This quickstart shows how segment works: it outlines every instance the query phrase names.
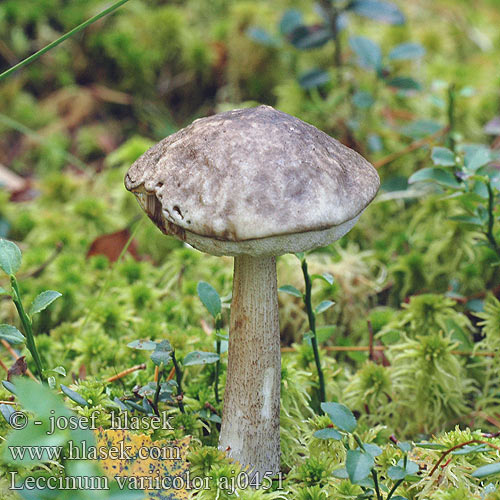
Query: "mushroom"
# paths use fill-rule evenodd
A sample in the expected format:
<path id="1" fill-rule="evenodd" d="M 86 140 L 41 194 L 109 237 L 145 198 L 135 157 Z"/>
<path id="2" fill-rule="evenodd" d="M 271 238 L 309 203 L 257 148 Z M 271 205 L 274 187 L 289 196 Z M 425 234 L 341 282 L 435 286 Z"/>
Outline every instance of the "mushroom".
<path id="1" fill-rule="evenodd" d="M 234 256 L 234 270 L 227 373 L 219 448 L 255 473 L 278 473 L 280 464 L 280 334 L 278 316 L 276 257 L 283 254 L 300 252 L 327 245 L 345 235 L 354 225 L 379 188 L 379 178 L 375 169 L 360 155 L 311 125 L 269 106 L 234 110 L 199 119 L 153 146 L 130 167 L 125 179 L 125 188 L 134 193 L 143 209 L 163 233 L 173 236 L 208 254 Z"/>

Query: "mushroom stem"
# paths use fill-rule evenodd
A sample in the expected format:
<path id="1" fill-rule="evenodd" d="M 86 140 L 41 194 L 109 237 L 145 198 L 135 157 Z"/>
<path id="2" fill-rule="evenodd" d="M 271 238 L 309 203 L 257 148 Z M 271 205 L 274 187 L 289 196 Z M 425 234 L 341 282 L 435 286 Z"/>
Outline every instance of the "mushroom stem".
<path id="1" fill-rule="evenodd" d="M 281 369 L 276 267 L 276 257 L 255 257 L 244 255 L 234 258 L 234 271 L 227 376 L 224 398 L 224 407 L 219 445 L 219 449 L 226 451 L 230 457 L 244 465 L 250 466 L 253 472 L 260 472 L 260 480 L 266 472 L 273 475 L 279 472 L 280 458 L 280 440 L 279 433 Z"/>

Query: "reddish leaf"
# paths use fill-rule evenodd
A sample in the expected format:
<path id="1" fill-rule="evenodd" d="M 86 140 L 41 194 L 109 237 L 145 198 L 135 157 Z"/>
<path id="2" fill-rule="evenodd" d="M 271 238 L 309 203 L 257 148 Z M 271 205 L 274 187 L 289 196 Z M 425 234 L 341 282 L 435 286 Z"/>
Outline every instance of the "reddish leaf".
<path id="1" fill-rule="evenodd" d="M 128 228 L 122 230 L 100 236 L 93 241 L 87 254 L 87 258 L 97 255 L 104 255 L 112 262 L 116 262 L 122 251 L 130 238 L 130 232 Z M 141 259 L 137 251 L 138 246 L 136 241 L 132 240 L 127 250 L 135 260 L 141 260 Z"/>
<path id="2" fill-rule="evenodd" d="M 25 356 L 20 356 L 9 369 L 8 371 L 7 378 L 8 381 L 11 381 L 12 377 L 17 376 L 21 376 L 26 375 L 27 368 L 27 364 L 25 360 Z"/>

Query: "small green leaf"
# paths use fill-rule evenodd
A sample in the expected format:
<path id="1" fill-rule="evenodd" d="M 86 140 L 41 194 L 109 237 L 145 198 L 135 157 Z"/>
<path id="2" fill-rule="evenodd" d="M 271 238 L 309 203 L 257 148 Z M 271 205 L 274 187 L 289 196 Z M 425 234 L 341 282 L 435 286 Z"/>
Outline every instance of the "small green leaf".
<path id="1" fill-rule="evenodd" d="M 0 404 L 0 412 L 8 424 L 10 425 L 10 421 L 11 415 L 15 412 L 14 408 L 10 405 L 4 404 Z"/>
<path id="2" fill-rule="evenodd" d="M 186 366 L 215 363 L 215 362 L 219 361 L 220 357 L 218 354 L 210 352 L 195 351 L 188 353 L 184 358 L 183 365 Z"/>
<path id="3" fill-rule="evenodd" d="M 341 434 L 336 430 L 332 428 L 326 428 L 316 431 L 313 435 L 313 436 L 319 439 L 324 439 L 322 440 L 331 439 L 338 440 L 342 439 L 342 434 Z"/>
<path id="4" fill-rule="evenodd" d="M 472 477 L 476 478 L 481 479 L 488 476 L 498 474 L 500 473 L 500 462 L 495 462 L 497 463 L 488 464 L 478 468 L 472 473 Z"/>
<path id="5" fill-rule="evenodd" d="M 449 219 L 455 221 L 473 225 L 482 226 L 483 222 L 480 218 L 471 216 L 461 215 L 457 215 L 459 216 L 453 216 L 449 217 Z"/>
<path id="6" fill-rule="evenodd" d="M 353 104 L 357 107 L 361 109 L 367 109 L 371 107 L 375 102 L 372 94 L 366 91 L 359 91 L 354 94 L 352 98 Z"/>
<path id="7" fill-rule="evenodd" d="M 62 376 L 66 376 L 66 371 L 64 367 L 62 366 L 58 366 L 56 367 L 48 370 L 56 373 Z"/>
<path id="8" fill-rule="evenodd" d="M 410 450 L 411 452 L 412 447 L 411 443 L 407 442 L 399 442 L 397 445 L 399 449 L 405 453 L 408 453 Z"/>
<path id="9" fill-rule="evenodd" d="M 0 267 L 5 273 L 9 275 L 13 275 L 19 270 L 21 263 L 22 256 L 20 250 L 16 244 L 8 240 L 0 239 Z"/>
<path id="10" fill-rule="evenodd" d="M 420 91 L 422 88 L 421 84 L 411 77 L 398 76 L 392 78 L 387 81 L 387 86 L 402 90 L 410 91 L 412 90 L 416 91 Z"/>
<path id="11" fill-rule="evenodd" d="M 333 423 L 342 430 L 349 432 L 353 432 L 357 425 L 356 419 L 350 409 L 343 405 L 339 403 L 333 402 L 322 402 L 321 405 L 321 409 L 326 413 L 327 413 Z"/>
<path id="12" fill-rule="evenodd" d="M 365 443 L 364 445 L 365 451 L 373 457 L 376 457 L 382 454 L 382 449 L 378 446 L 374 444 L 369 443 Z"/>
<path id="13" fill-rule="evenodd" d="M 391 466 L 390 468 L 389 466 L 387 473 L 390 479 L 394 481 L 398 481 L 404 479 L 406 476 L 406 471 L 404 468 L 397 466 Z"/>
<path id="14" fill-rule="evenodd" d="M 298 289 L 291 285 L 284 285 L 279 288 L 278 291 L 281 292 L 289 294 L 299 298 L 302 298 L 303 296 L 301 292 Z"/>
<path id="15" fill-rule="evenodd" d="M 171 358 L 172 347 L 168 340 L 164 340 L 157 344 L 155 350 L 150 357 L 154 364 L 158 366 L 162 364 L 165 366 L 170 362 Z"/>
<path id="16" fill-rule="evenodd" d="M 30 308 L 29 313 L 31 315 L 41 312 L 45 309 L 53 302 L 58 298 L 62 296 L 62 294 L 56 291 L 51 290 L 47 290 L 39 294 L 34 300 Z"/>
<path id="17" fill-rule="evenodd" d="M 329 300 L 325 300 L 316 306 L 315 311 L 316 314 L 320 314 L 324 312 L 334 305 L 334 302 Z"/>
<path id="18" fill-rule="evenodd" d="M 403 479 L 409 476 L 417 474 L 419 470 L 419 466 L 414 462 L 407 460 L 406 467 L 405 466 L 404 459 L 400 459 L 396 466 L 391 466 L 388 470 L 388 474 L 391 479 L 395 481 Z"/>
<path id="19" fill-rule="evenodd" d="M 13 383 L 5 380 L 2 382 L 3 387 L 10 392 L 15 395 L 17 395 L 16 389 Z"/>
<path id="20" fill-rule="evenodd" d="M 69 398 L 76 403 L 83 407 L 90 406 L 89 404 L 81 395 L 62 384 L 60 386 L 62 392 Z"/>
<path id="21" fill-rule="evenodd" d="M 278 47 L 280 44 L 280 40 L 275 37 L 262 28 L 255 26 L 253 26 L 247 29 L 247 34 L 251 39 L 260 44 L 265 46 L 272 47 Z"/>
<path id="22" fill-rule="evenodd" d="M 313 281 L 319 279 L 320 279 L 331 285 L 333 285 L 334 281 L 334 277 L 329 273 L 326 273 L 326 272 L 322 274 L 315 274 L 311 275 L 311 281 Z"/>
<path id="23" fill-rule="evenodd" d="M 349 38 L 349 44 L 358 57 L 358 65 L 364 68 L 378 70 L 380 70 L 382 65 L 382 55 L 380 47 L 375 42 L 365 37 L 358 36 Z"/>
<path id="24" fill-rule="evenodd" d="M 466 169 L 474 172 L 492 161 L 490 149 L 482 148 L 475 149 L 467 150 L 465 155 L 464 164 Z"/>
<path id="25" fill-rule="evenodd" d="M 284 35 L 288 35 L 292 33 L 294 29 L 297 28 L 303 24 L 302 19 L 302 14 L 299 10 L 295 9 L 288 9 L 283 15 L 280 21 L 279 25 L 280 33 Z"/>
<path id="26" fill-rule="evenodd" d="M 408 179 L 408 183 L 411 184 L 416 182 L 429 181 L 438 183 L 448 187 L 459 188 L 460 184 L 455 177 L 451 173 L 446 170 L 441 169 L 431 167 L 433 168 L 425 168 L 420 170 L 416 172 Z"/>
<path id="27" fill-rule="evenodd" d="M 11 344 L 19 344 L 24 343 L 26 339 L 22 333 L 15 327 L 11 325 L 5 324 L 0 324 L 0 339 L 5 340 Z"/>
<path id="28" fill-rule="evenodd" d="M 372 456 L 357 449 L 358 450 L 348 450 L 346 460 L 346 469 L 351 483 L 356 484 L 364 480 L 369 476 L 374 465 L 374 460 Z"/>
<path id="29" fill-rule="evenodd" d="M 456 163 L 455 159 L 455 155 L 452 151 L 447 148 L 443 147 L 433 147 L 431 157 L 434 164 L 440 166 L 454 166 Z"/>
<path id="30" fill-rule="evenodd" d="M 416 443 L 415 446 L 420 448 L 434 450 L 444 450 L 447 448 L 444 445 L 436 443 L 430 443 L 425 442 L 421 443 Z"/>
<path id="31" fill-rule="evenodd" d="M 318 27 L 301 25 L 294 28 L 289 37 L 290 41 L 294 47 L 304 50 L 317 48 L 321 47 L 327 43 L 332 39 L 332 31 L 326 26 L 322 26 Z"/>
<path id="32" fill-rule="evenodd" d="M 301 74 L 298 79 L 299 84 L 303 89 L 308 90 L 320 87 L 330 82 L 331 78 L 330 74 L 326 71 L 316 68 L 315 68 Z"/>
<path id="33" fill-rule="evenodd" d="M 394 3 L 377 0 L 353 0 L 347 4 L 347 9 L 365 17 L 382 22 L 394 25 L 403 25 L 405 22 L 405 16 L 401 11 Z"/>
<path id="34" fill-rule="evenodd" d="M 417 43 L 407 42 L 398 45 L 391 50 L 388 56 L 390 60 L 407 60 L 416 59 L 421 57 L 425 54 L 425 50 L 423 46 Z"/>
<path id="35" fill-rule="evenodd" d="M 197 290 L 199 297 L 201 301 L 213 318 L 216 318 L 221 312 L 221 301 L 220 297 L 218 293 L 210 284 L 203 281 L 200 281 L 197 286 Z"/>
<path id="36" fill-rule="evenodd" d="M 131 342 L 127 344 L 127 346 L 134 349 L 145 350 L 155 350 L 157 345 L 157 343 L 153 341 L 148 340 L 144 340 L 140 339 L 142 340 L 136 340 Z"/>
<path id="37" fill-rule="evenodd" d="M 456 450 L 451 453 L 453 455 L 465 455 L 478 453 L 482 452 L 486 452 L 490 450 L 488 446 L 484 444 L 479 444 L 481 445 L 477 445 L 473 446 L 467 445 L 463 447 L 460 449 Z"/>

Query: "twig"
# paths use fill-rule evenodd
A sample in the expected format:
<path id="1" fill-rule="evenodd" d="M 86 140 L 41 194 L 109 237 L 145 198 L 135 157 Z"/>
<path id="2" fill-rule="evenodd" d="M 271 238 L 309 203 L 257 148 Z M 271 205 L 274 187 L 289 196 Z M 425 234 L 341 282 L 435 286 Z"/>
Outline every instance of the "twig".
<path id="1" fill-rule="evenodd" d="M 0 365 L 8 374 L 8 368 L 2 360 L 0 358 Z"/>
<path id="2" fill-rule="evenodd" d="M 441 456 L 439 460 L 438 460 L 429 474 L 429 477 L 433 477 L 432 476 L 438 467 L 447 455 L 456 450 L 470 444 L 484 444 L 499 451 L 500 451 L 500 447 L 493 444 L 487 441 L 479 440 L 474 439 L 454 446 L 445 451 Z"/>
<path id="3" fill-rule="evenodd" d="M 81 31 L 91 24 L 115 10 L 128 1 L 129 0 L 120 0 L 108 8 L 79 25 L 38 51 L 14 66 L 0 74 L 0 81 L 19 69 L 27 65 L 35 60 L 73 35 Z"/>
<path id="4" fill-rule="evenodd" d="M 10 405 L 14 405 L 13 406 L 17 405 L 17 402 L 7 401 L 0 401 L 0 404 Z"/>
<path id="5" fill-rule="evenodd" d="M 25 274 L 20 276 L 20 279 L 24 279 L 29 278 L 36 277 L 40 276 L 43 272 L 57 257 L 61 252 L 63 248 L 64 244 L 62 242 L 58 242 L 52 254 L 48 257 L 46 261 L 42 263 L 39 267 Z"/>
<path id="6" fill-rule="evenodd" d="M 369 357 L 370 361 L 373 361 L 374 357 L 374 334 L 372 324 L 370 320 L 367 320 L 367 324 L 369 333 Z"/>
<path id="7" fill-rule="evenodd" d="M 3 339 L 0 340 L 2 344 L 14 359 L 15 360 L 19 359 L 19 355 L 14 351 L 8 342 Z M 28 368 L 26 371 L 27 375 L 34 380 L 38 382 L 38 380 Z"/>
<path id="8" fill-rule="evenodd" d="M 119 373 L 114 375 L 106 380 L 107 383 L 110 383 L 122 378 L 136 371 L 145 369 L 147 364 L 143 363 L 142 364 L 136 365 L 125 370 Z"/>
<path id="9" fill-rule="evenodd" d="M 423 146 L 448 132 L 449 127 L 445 127 L 431 135 L 418 140 L 411 143 L 406 147 L 399 151 L 392 153 L 385 157 L 373 163 L 375 168 L 379 168 Z"/>

